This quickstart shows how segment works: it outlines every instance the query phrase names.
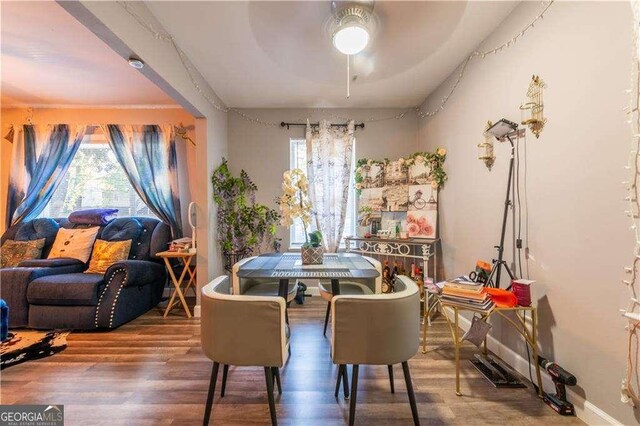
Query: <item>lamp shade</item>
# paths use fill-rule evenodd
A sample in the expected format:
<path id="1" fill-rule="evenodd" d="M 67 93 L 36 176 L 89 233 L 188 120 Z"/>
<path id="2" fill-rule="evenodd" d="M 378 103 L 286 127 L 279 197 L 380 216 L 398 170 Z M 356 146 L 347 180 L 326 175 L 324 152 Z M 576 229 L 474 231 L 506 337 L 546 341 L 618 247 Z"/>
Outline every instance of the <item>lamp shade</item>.
<path id="1" fill-rule="evenodd" d="M 333 34 L 333 45 L 337 50 L 346 55 L 353 55 L 362 51 L 368 44 L 370 37 L 368 30 L 363 26 L 355 22 L 349 22 L 340 26 Z"/>

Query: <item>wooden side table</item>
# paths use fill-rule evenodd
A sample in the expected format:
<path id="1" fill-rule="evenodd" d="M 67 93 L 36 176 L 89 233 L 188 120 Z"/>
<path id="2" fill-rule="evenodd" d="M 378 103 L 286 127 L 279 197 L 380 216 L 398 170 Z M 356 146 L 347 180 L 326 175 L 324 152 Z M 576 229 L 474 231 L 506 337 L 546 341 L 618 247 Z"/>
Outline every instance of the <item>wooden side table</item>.
<path id="1" fill-rule="evenodd" d="M 157 256 L 163 259 L 171 279 L 174 289 L 163 316 L 165 319 L 171 310 L 180 303 L 185 311 L 188 318 L 193 317 L 191 313 L 184 297 L 189 289 L 193 287 L 195 294 L 196 274 L 196 268 L 190 264 L 197 253 L 164 251 L 157 253 Z M 170 261 L 172 259 L 177 259 L 185 266 L 178 279 L 176 276 Z M 182 291 L 182 285 L 188 272 L 189 280 Z M 175 300 L 177 294 L 179 301 Z"/>

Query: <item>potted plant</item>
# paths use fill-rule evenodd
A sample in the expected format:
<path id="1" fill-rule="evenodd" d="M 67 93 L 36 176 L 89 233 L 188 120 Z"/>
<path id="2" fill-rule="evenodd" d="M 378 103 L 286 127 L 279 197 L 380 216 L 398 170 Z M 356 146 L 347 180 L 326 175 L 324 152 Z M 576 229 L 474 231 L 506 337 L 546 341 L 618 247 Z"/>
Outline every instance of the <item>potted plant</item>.
<path id="1" fill-rule="evenodd" d="M 277 201 L 280 208 L 281 220 L 281 224 L 288 227 L 292 226 L 295 219 L 300 219 L 303 226 L 305 237 L 305 242 L 301 249 L 302 264 L 323 264 L 323 259 L 322 234 L 318 231 L 308 232 L 308 228 L 311 223 L 312 204 L 309 198 L 308 192 L 309 186 L 307 178 L 302 170 L 298 169 L 287 170 L 283 175 L 283 194 Z"/>
<path id="2" fill-rule="evenodd" d="M 225 259 L 225 267 L 228 271 L 238 261 L 265 247 L 271 246 L 275 247 L 278 243 L 275 236 L 279 215 L 277 211 L 265 205 L 255 203 L 255 195 L 258 188 L 243 169 L 238 177 L 233 176 L 229 170 L 227 160 L 223 158 L 222 164 L 213 172 L 211 180 L 213 191 L 213 198 L 218 207 L 217 214 L 218 241 Z"/>

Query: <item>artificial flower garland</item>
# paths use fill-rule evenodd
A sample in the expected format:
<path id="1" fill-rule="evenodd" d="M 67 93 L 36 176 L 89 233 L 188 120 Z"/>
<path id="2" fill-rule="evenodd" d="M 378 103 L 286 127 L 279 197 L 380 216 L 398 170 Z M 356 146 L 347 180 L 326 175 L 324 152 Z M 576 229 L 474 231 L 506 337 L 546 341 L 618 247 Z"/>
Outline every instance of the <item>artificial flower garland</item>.
<path id="1" fill-rule="evenodd" d="M 416 152 L 405 158 L 397 159 L 408 167 L 414 164 L 418 164 L 425 163 L 429 165 L 430 171 L 430 178 L 435 189 L 441 188 L 447 179 L 447 175 L 443 167 L 446 156 L 446 148 L 438 148 L 435 152 L 431 153 L 427 152 Z M 390 163 L 390 159 L 376 160 L 363 158 L 358 160 L 356 164 L 355 177 L 355 189 L 359 195 L 363 188 L 362 185 L 364 178 L 362 173 L 365 166 L 377 165 L 383 168 Z"/>

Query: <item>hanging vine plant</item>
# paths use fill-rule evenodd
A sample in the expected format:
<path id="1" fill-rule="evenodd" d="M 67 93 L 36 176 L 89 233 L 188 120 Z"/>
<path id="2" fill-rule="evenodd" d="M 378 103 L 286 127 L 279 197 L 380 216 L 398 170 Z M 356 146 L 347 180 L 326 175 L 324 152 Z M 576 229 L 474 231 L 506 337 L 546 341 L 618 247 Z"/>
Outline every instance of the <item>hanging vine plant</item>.
<path id="1" fill-rule="evenodd" d="M 398 160 L 404 162 L 407 168 L 417 163 L 424 163 L 428 165 L 430 171 L 429 178 L 437 189 L 442 188 L 447 179 L 447 175 L 444 169 L 444 164 L 446 157 L 446 149 L 442 148 L 438 148 L 435 152 L 416 152 L 407 157 Z M 390 163 L 390 159 L 376 160 L 363 158 L 357 161 L 354 179 L 355 183 L 355 188 L 359 196 L 363 188 L 364 176 L 364 172 L 369 170 L 373 166 L 378 166 L 384 169 L 385 166 Z"/>
<path id="2" fill-rule="evenodd" d="M 213 200 L 218 205 L 217 216 L 218 241 L 229 266 L 258 249 L 267 246 L 276 246 L 278 242 L 275 236 L 280 216 L 277 211 L 266 206 L 255 202 L 257 187 L 246 172 L 242 170 L 239 177 L 233 176 L 229 170 L 227 160 L 223 158 L 223 162 L 212 174 L 211 180 L 213 192 Z"/>

